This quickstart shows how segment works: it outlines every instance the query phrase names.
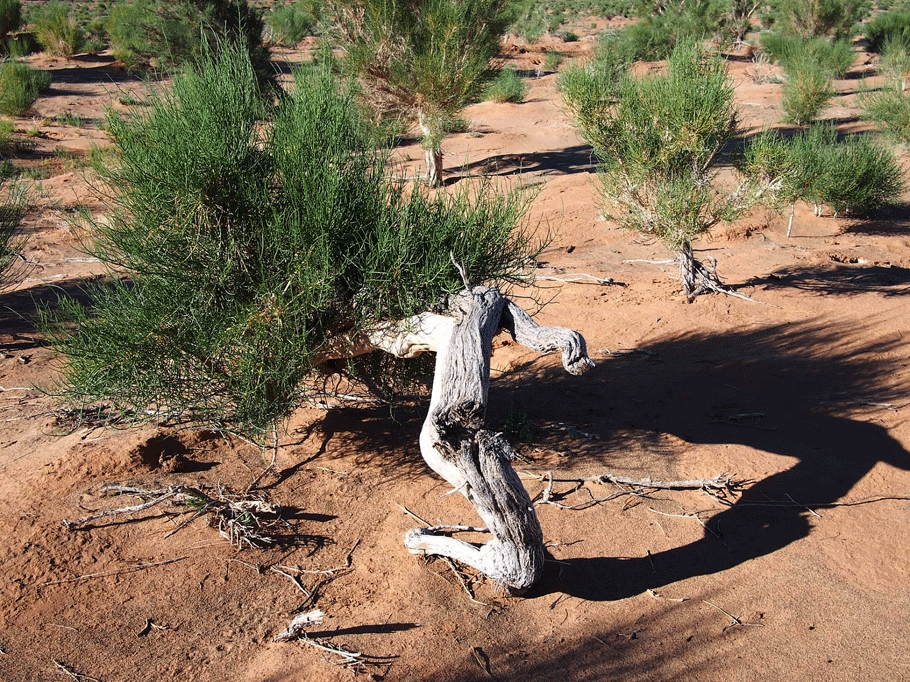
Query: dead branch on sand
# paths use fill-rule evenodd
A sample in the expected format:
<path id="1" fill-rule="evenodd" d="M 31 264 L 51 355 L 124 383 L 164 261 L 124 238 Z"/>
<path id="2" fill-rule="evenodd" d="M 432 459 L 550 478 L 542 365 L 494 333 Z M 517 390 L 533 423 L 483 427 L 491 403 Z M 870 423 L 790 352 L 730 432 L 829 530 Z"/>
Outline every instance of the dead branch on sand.
<path id="1" fill-rule="evenodd" d="M 147 500 L 141 504 L 98 512 L 73 521 L 64 520 L 64 525 L 70 530 L 76 530 L 96 520 L 115 517 L 125 514 L 133 514 L 164 503 L 183 507 L 181 513 L 193 512 L 193 516 L 174 531 L 178 531 L 200 516 L 210 515 L 210 525 L 218 528 L 219 534 L 233 545 L 239 547 L 260 548 L 274 543 L 274 535 L 279 526 L 289 525 L 280 516 L 280 506 L 245 494 L 236 496 L 219 484 L 213 497 L 198 488 L 178 484 L 165 489 L 150 490 L 130 486 L 112 485 L 102 487 L 101 492 L 132 495 Z"/>
<path id="2" fill-rule="evenodd" d="M 668 481 L 655 481 L 649 478 L 634 478 L 607 473 L 581 478 L 554 478 L 552 472 L 548 471 L 545 475 L 528 472 L 521 472 L 524 477 L 548 482 L 537 500 L 535 496 L 534 504 L 549 504 L 565 510 L 582 510 L 624 496 L 632 496 L 645 497 L 656 490 L 662 489 L 671 490 L 685 490 L 720 491 L 722 495 L 732 494 L 741 489 L 742 484 L 726 474 L 720 474 L 710 479 L 695 479 Z M 585 485 L 588 483 L 605 484 L 610 482 L 620 488 L 602 497 L 595 497 Z M 591 496 L 588 500 L 572 505 L 564 504 L 553 498 L 562 498 L 583 488 Z M 564 493 L 554 494 L 553 489 L 554 482 L 571 483 L 575 486 Z M 711 497 L 723 501 L 716 493 L 711 493 Z"/>

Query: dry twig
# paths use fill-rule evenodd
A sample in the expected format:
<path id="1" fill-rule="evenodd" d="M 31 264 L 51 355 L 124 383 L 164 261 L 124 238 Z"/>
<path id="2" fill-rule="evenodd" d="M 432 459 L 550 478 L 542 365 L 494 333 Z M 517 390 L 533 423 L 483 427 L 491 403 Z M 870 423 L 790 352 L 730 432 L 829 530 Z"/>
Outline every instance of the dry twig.
<path id="1" fill-rule="evenodd" d="M 137 565 L 114 570 L 82 575 L 71 578 L 44 582 L 40 587 L 76 582 L 86 579 L 96 578 L 129 573 L 157 566 L 165 565 L 183 560 L 189 557 L 183 556 L 156 562 L 142 562 Z"/>
<path id="2" fill-rule="evenodd" d="M 89 681 L 94 682 L 101 682 L 98 679 L 78 672 L 72 667 L 60 661 L 54 660 L 54 664 L 57 669 L 70 677 L 75 682 Z"/>

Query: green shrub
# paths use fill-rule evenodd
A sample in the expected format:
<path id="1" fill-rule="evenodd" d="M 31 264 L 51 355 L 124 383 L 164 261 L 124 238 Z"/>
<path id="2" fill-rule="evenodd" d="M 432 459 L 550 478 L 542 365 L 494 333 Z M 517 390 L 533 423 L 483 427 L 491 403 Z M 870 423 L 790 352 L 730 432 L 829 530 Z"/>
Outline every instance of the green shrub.
<path id="1" fill-rule="evenodd" d="M 787 121 L 796 125 L 806 125 L 815 120 L 834 96 L 834 91 L 831 85 L 830 76 L 810 55 L 802 59 L 793 59 L 787 72 L 787 78 L 783 88 L 783 107 Z"/>
<path id="2" fill-rule="evenodd" d="M 49 87 L 51 80 L 51 76 L 49 72 L 34 69 L 26 64 L 8 59 L 0 67 L 0 113 L 16 116 L 24 115 L 36 101 L 40 93 Z"/>
<path id="3" fill-rule="evenodd" d="M 528 91 L 528 86 L 525 80 L 519 76 L 513 68 L 506 67 L 501 70 L 497 76 L 487 87 L 485 94 L 485 98 L 499 103 L 523 103 Z"/>
<path id="4" fill-rule="evenodd" d="M 563 63 L 564 59 L 562 55 L 554 50 L 547 50 L 543 64 L 543 70 L 547 72 L 553 72 L 558 70 L 559 66 Z"/>
<path id="5" fill-rule="evenodd" d="M 607 200 L 617 209 L 612 217 L 622 227 L 661 239 L 669 249 L 677 253 L 684 290 L 690 298 L 707 291 L 725 290 L 717 279 L 693 254 L 692 241 L 721 221 L 731 220 L 752 201 L 744 194 L 727 194 L 714 185 L 716 153 L 736 132 L 733 88 L 720 58 L 706 55 L 693 39 L 685 39 L 671 53 L 666 74 L 652 74 L 640 79 L 625 76 L 613 81 L 610 77 L 595 78 L 592 73 L 577 72 L 563 81 L 564 95 L 570 88 L 588 92 L 594 105 L 566 98 L 585 137 L 602 163 L 602 190 Z"/>
<path id="6" fill-rule="evenodd" d="M 53 0 L 36 13 L 35 20 L 35 34 L 38 41 L 45 51 L 51 54 L 66 56 L 71 56 L 82 51 L 86 43 L 85 34 L 73 15 L 70 6 L 58 0 Z"/>
<path id="7" fill-rule="evenodd" d="M 64 299 L 58 315 L 45 317 L 48 335 L 65 360 L 61 392 L 80 405 L 101 399 L 135 418 L 203 423 L 256 435 L 268 430 L 307 397 L 306 380 L 318 372 L 328 351 L 345 353 L 359 331 L 432 308 L 464 286 L 450 259 L 463 263 L 474 282 L 515 282 L 532 250 L 526 231 L 517 226 L 526 204 L 524 195 L 498 196 L 479 188 L 474 194 L 427 193 L 389 179 L 389 151 L 371 148 L 352 91 L 340 88 L 326 67 L 298 70 L 293 92 L 280 102 L 272 126 L 260 125 L 266 106 L 260 97 L 254 70 L 245 52 L 234 47 L 174 78 L 170 91 L 150 95 L 149 106 L 108 120 L 117 153 L 113 161 L 98 168 L 106 186 L 114 189 L 112 217 L 92 224 L 93 253 L 116 272 L 107 284 L 86 284 L 87 305 Z"/>
<path id="8" fill-rule="evenodd" d="M 863 109 L 863 117 L 868 120 L 874 121 L 883 131 L 898 141 L 905 143 L 910 143 L 910 95 L 898 87 L 890 86 L 877 91 L 866 91 L 860 94 L 860 103 Z"/>
<path id="9" fill-rule="evenodd" d="M 567 43 L 576 42 L 579 40 L 579 36 L 575 33 L 571 31 L 566 31 L 561 36 L 562 41 Z"/>
<path id="10" fill-rule="evenodd" d="M 805 38 L 816 36 L 825 36 L 837 39 L 848 39 L 852 37 L 858 24 L 867 16 L 870 8 L 870 0 L 779 0 L 776 6 L 777 20 L 774 25 L 782 32 L 799 35 Z"/>
<path id="11" fill-rule="evenodd" d="M 548 22 L 544 5 L 537 0 L 517 0 L 511 4 L 509 15 L 510 19 L 510 30 L 527 43 L 535 43 L 548 29 Z"/>
<path id="12" fill-rule="evenodd" d="M 869 214 L 898 196 L 904 188 L 903 173 L 891 150 L 878 143 L 870 135 L 852 135 L 827 150 L 826 168 L 816 184 L 815 191 L 819 201 L 831 207 L 835 214 L 846 212 L 861 215 Z"/>
<path id="13" fill-rule="evenodd" d="M 263 23 L 259 12 L 250 6 L 247 0 L 125 0 L 112 7 L 108 28 L 113 54 L 132 69 L 150 66 L 163 71 L 175 70 L 186 64 L 192 64 L 228 42 L 237 42 L 248 52 L 263 84 L 273 84 L 275 74 L 269 62 L 269 53 L 262 41 Z"/>
<path id="14" fill-rule="evenodd" d="M 755 137 L 747 143 L 739 169 L 747 176 L 757 180 L 774 180 L 775 197 L 783 203 L 792 204 L 800 200 L 814 203 L 817 209 L 822 203 L 830 206 L 835 213 L 847 212 L 865 214 L 896 198 L 904 188 L 903 173 L 892 152 L 868 135 L 853 135 L 839 142 L 836 128 L 829 124 L 819 124 L 799 133 L 786 142 L 778 133 L 767 132 Z M 787 232 L 789 237 L 793 212 L 791 208 L 791 222 Z"/>
<path id="15" fill-rule="evenodd" d="M 762 47 L 786 70 L 799 66 L 811 59 L 824 71 L 829 73 L 831 77 L 837 78 L 842 77 L 855 61 L 856 54 L 850 40 L 832 40 L 821 36 L 809 38 L 769 31 L 761 36 Z"/>
<path id="16" fill-rule="evenodd" d="M 267 18 L 266 23 L 272 34 L 274 41 L 280 45 L 291 47 L 297 44 L 307 36 L 313 35 L 321 17 L 321 8 L 318 2 L 302 1 L 289 5 L 285 5 L 274 9 Z"/>
<path id="17" fill-rule="evenodd" d="M 0 224 L 0 291 L 14 282 L 18 275 L 16 264 L 21 262 L 19 253 L 24 242 L 18 235 L 24 204 L 24 198 L 20 187 L 7 185 L 8 175 L 4 174 L 0 179 Z"/>
<path id="18" fill-rule="evenodd" d="M 22 21 L 21 3 L 20 0 L 0 0 L 0 53 L 5 54 L 10 54 L 9 34 L 16 31 L 20 28 Z"/>
<path id="19" fill-rule="evenodd" d="M 899 41 L 910 47 L 910 7 L 903 7 L 885 13 L 878 16 L 864 26 L 864 32 L 868 44 L 868 48 L 871 52 L 882 53 L 886 43 L 891 39 Z"/>

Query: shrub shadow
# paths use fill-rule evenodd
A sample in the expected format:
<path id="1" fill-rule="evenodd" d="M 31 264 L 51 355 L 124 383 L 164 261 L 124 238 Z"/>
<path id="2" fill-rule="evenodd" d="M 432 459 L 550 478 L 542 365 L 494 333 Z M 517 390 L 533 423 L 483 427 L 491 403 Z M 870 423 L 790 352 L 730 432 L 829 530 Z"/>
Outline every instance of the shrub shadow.
<path id="1" fill-rule="evenodd" d="M 840 296 L 852 296 L 870 292 L 879 293 L 886 297 L 910 295 L 910 269 L 895 266 L 855 265 L 839 265 L 779 269 L 766 276 L 751 279 L 741 285 L 745 287 L 760 287 L 764 289 L 781 288 L 790 288 Z"/>
<path id="2" fill-rule="evenodd" d="M 783 548 L 810 535 L 809 511 L 786 496 L 813 507 L 837 503 L 879 462 L 910 470 L 910 454 L 882 425 L 862 419 L 862 413 L 882 409 L 881 404 L 906 401 L 906 386 L 901 384 L 898 370 L 906 364 L 907 349 L 899 339 L 864 342 L 864 326 L 829 325 L 819 322 L 754 328 L 712 335 L 698 332 L 656 339 L 646 346 L 647 356 L 609 358 L 580 379 L 548 371 L 528 386 L 503 377 L 492 394 L 508 394 L 550 419 L 548 407 L 552 402 L 586 406 L 573 419 L 582 419 L 601 440 L 577 439 L 567 444 L 573 453 L 563 466 L 585 465 L 588 471 L 607 454 L 622 450 L 636 434 L 669 434 L 692 445 L 735 444 L 797 460 L 795 465 L 748 485 L 737 502 L 708 521 L 709 531 L 696 542 L 653 555 L 630 557 L 574 557 L 552 565 L 535 594 L 561 592 L 589 600 L 617 600 L 691 577 L 716 573 Z M 659 452 L 653 462 L 645 462 L 641 475 L 662 474 Z M 759 423 L 741 423 L 741 415 L 763 415 Z M 566 418 L 565 408 L 555 418 Z M 729 549 L 720 540 L 730 538 Z"/>

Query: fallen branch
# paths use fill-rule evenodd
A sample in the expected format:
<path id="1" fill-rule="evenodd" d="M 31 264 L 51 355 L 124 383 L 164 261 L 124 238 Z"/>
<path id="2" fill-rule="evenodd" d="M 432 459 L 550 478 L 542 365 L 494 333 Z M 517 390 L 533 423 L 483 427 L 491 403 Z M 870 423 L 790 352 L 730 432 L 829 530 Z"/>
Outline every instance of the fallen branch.
<path id="1" fill-rule="evenodd" d="M 306 634 L 305 629 L 307 626 L 320 623 L 322 621 L 324 614 L 320 609 L 315 609 L 297 615 L 291 622 L 286 629 L 274 637 L 274 642 L 280 642 L 298 639 Z"/>
<path id="2" fill-rule="evenodd" d="M 536 276 L 535 279 L 539 281 L 553 281 L 563 283 L 570 283 L 589 284 L 605 286 L 612 285 L 625 287 L 627 285 L 623 282 L 618 282 L 611 278 L 601 278 L 584 273 L 577 273 L 577 274 L 565 277 L 547 276 Z"/>
<path id="3" fill-rule="evenodd" d="M 708 601 L 702 600 L 702 602 L 720 611 L 729 617 L 733 622 L 723 628 L 722 633 L 731 628 L 738 626 L 743 626 L 764 627 L 764 624 L 760 623 L 756 623 L 746 622 L 728 612 L 724 609 Z"/>
<path id="4" fill-rule="evenodd" d="M 97 578 L 134 572 L 147 569 L 152 567 L 164 565 L 177 562 L 188 558 L 187 555 L 157 562 L 143 562 L 134 566 L 91 574 L 85 574 L 71 578 L 45 582 L 40 585 L 42 587 L 76 582 L 87 579 Z"/>
<path id="5" fill-rule="evenodd" d="M 565 510 L 583 510 L 595 505 L 625 496 L 633 496 L 646 497 L 651 491 L 659 489 L 680 490 L 690 489 L 708 491 L 712 489 L 733 492 L 741 487 L 729 475 L 720 474 L 710 479 L 698 479 L 667 481 L 654 481 L 649 478 L 634 478 L 607 473 L 583 478 L 555 478 L 549 470 L 545 475 L 536 474 L 529 472 L 521 472 L 528 478 L 542 481 L 546 479 L 547 483 L 540 499 L 535 504 L 549 504 Z M 578 490 L 587 483 L 625 485 L 631 487 L 620 489 L 602 497 L 595 497 L 585 488 L 592 498 L 573 505 L 567 505 L 554 500 L 552 491 L 554 482 L 574 483 L 576 488 L 560 495 L 561 497 Z"/>
<path id="6" fill-rule="evenodd" d="M 71 666 L 56 660 L 53 660 L 54 664 L 57 669 L 67 675 L 76 682 L 80 682 L 86 680 L 94 682 L 101 682 L 98 679 L 78 672 Z"/>

